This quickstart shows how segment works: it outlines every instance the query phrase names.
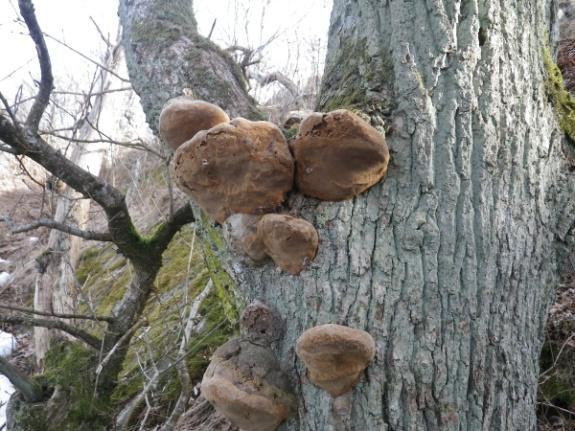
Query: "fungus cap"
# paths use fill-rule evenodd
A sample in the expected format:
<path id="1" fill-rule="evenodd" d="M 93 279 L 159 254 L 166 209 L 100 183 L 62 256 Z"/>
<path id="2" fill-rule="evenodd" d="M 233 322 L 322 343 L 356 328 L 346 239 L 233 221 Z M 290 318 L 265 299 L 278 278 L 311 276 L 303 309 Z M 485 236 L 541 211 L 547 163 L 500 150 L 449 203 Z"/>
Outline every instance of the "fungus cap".
<path id="1" fill-rule="evenodd" d="M 280 268 L 294 275 L 299 274 L 305 267 L 308 263 L 314 259 L 317 253 L 319 239 L 315 227 L 310 223 L 302 219 L 285 214 L 266 214 L 260 220 L 257 227 L 257 234 L 263 243 L 267 253 Z"/>
<path id="2" fill-rule="evenodd" d="M 232 213 L 261 214 L 276 208 L 285 200 L 286 194 L 293 188 L 294 162 L 286 141 L 278 127 L 268 122 L 253 122 L 240 118 L 198 133 L 191 139 L 178 148 L 172 163 L 172 168 L 175 180 L 181 189 L 189 195 L 213 218 L 222 224 Z"/>
<path id="3" fill-rule="evenodd" d="M 328 392 L 335 398 L 349 391 L 359 380 L 363 371 L 375 355 L 375 343 L 370 334 L 364 331 L 334 324 L 327 324 L 312 328 L 304 332 L 299 338 L 296 345 L 296 353 L 308 368 L 310 381 Z"/>
<path id="4" fill-rule="evenodd" d="M 213 405 L 215 409 L 244 431 L 273 431 L 294 412 L 296 403 L 286 375 L 280 369 L 279 364 L 270 349 L 238 338 L 229 341 L 216 350 L 202 380 L 201 386 L 202 394 Z"/>
<path id="5" fill-rule="evenodd" d="M 297 137 L 292 144 L 292 148 L 296 162 L 296 185 L 303 194 L 327 201 L 337 201 L 349 199 L 363 192 L 381 180 L 386 175 L 389 158 L 389 152 L 384 138 L 377 130 L 351 111 L 341 109 L 324 114 L 320 113 L 312 113 L 301 123 Z"/>
<path id="6" fill-rule="evenodd" d="M 181 96 L 169 100 L 164 106 L 160 114 L 159 121 L 159 131 L 162 138 L 169 147 L 175 150 L 182 144 L 190 139 L 199 131 L 209 129 L 221 123 L 226 123 L 230 121 L 228 116 L 219 106 L 200 100 L 196 100 L 192 97 L 188 96 Z"/>

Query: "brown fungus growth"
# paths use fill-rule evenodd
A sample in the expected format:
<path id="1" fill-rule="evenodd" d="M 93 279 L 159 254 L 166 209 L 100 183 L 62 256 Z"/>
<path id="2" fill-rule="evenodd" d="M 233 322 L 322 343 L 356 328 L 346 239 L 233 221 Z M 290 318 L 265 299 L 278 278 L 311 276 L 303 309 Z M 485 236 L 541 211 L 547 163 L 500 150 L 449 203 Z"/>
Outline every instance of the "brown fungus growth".
<path id="1" fill-rule="evenodd" d="M 296 162 L 296 185 L 303 194 L 326 201 L 339 201 L 349 199 L 363 192 L 381 180 L 386 175 L 389 158 L 389 152 L 384 138 L 377 130 L 351 111 L 341 109 L 324 114 L 320 113 L 312 113 L 301 123 L 297 137 L 292 144 L 292 148 Z"/>
<path id="2" fill-rule="evenodd" d="M 297 341 L 296 350 L 297 354 L 307 367 L 311 381 L 335 397 L 339 396 L 349 391 L 359 380 L 363 371 L 375 357 L 375 343 L 370 334 L 364 331 L 334 324 L 327 324 L 312 328 L 304 332 Z"/>
<path id="3" fill-rule="evenodd" d="M 249 257 L 251 261 L 257 263 L 262 262 L 268 258 L 265 248 L 263 243 L 257 234 L 257 225 L 262 216 L 257 215 L 240 214 L 234 214 L 227 218 L 224 224 L 224 236 L 231 249 L 236 253 L 243 254 Z"/>
<path id="4" fill-rule="evenodd" d="M 269 348 L 251 342 L 240 338 L 234 338 L 223 345 L 216 350 L 204 375 L 201 385 L 202 394 L 214 407 L 217 411 L 226 417 L 234 424 L 245 431 L 274 431 L 285 420 L 295 412 L 296 402 L 287 377 L 281 370 L 278 362 Z"/>
<path id="5" fill-rule="evenodd" d="M 310 262 L 315 258 L 317 252 L 319 239 L 317 232 L 312 224 L 304 220 L 285 214 L 265 214 L 258 223 L 257 232 L 258 236 L 263 243 L 267 253 L 280 268 L 294 275 L 299 274 L 305 267 Z"/>
<path id="6" fill-rule="evenodd" d="M 230 121 L 228 115 L 218 106 L 207 102 L 195 99 L 189 96 L 181 96 L 169 100 L 164 106 L 160 114 L 159 121 L 159 131 L 162 138 L 169 147 L 175 150 L 182 144 L 190 139 L 197 133 L 202 130 L 207 130 L 221 123 L 226 123 Z"/>
<path id="7" fill-rule="evenodd" d="M 287 193 L 293 188 L 294 162 L 286 141 L 278 127 L 271 123 L 262 121 L 254 122 L 239 118 L 225 124 L 221 124 L 206 131 L 202 131 L 178 148 L 173 159 L 172 168 L 175 180 L 179 187 L 196 201 L 205 212 L 221 223 L 233 213 L 261 214 L 274 209 L 283 203 Z"/>

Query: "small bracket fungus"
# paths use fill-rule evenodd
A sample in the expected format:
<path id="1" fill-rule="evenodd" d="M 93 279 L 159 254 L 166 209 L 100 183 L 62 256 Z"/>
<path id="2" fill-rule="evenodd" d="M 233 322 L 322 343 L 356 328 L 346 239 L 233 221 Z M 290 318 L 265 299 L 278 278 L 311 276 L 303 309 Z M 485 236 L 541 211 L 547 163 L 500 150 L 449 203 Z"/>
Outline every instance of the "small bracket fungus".
<path id="1" fill-rule="evenodd" d="M 280 268 L 294 275 L 299 274 L 309 262 L 315 258 L 317 252 L 319 240 L 317 232 L 312 224 L 304 220 L 285 214 L 266 214 L 260 220 L 257 227 L 257 233 L 264 245 L 267 253 Z"/>
<path id="2" fill-rule="evenodd" d="M 381 180 L 386 175 L 389 158 L 389 152 L 384 137 L 374 128 L 351 111 L 341 109 L 326 114 L 313 113 L 301 123 L 297 137 L 292 144 L 292 148 L 296 162 L 296 185 L 303 194 L 327 201 L 337 201 L 349 199 L 363 192 Z"/>
<path id="3" fill-rule="evenodd" d="M 207 130 L 221 123 L 226 123 L 230 121 L 228 115 L 219 107 L 213 104 L 200 100 L 196 100 L 192 97 L 188 96 L 181 96 L 169 100 L 164 106 L 159 118 L 159 131 L 161 136 L 167 145 L 175 150 L 182 144 L 192 138 L 195 134 L 201 130 Z"/>
<path id="4" fill-rule="evenodd" d="M 204 375 L 201 385 L 202 394 L 214 407 L 217 411 L 227 417 L 231 422 L 245 431 L 273 431 L 296 410 L 296 402 L 287 377 L 280 369 L 279 364 L 270 349 L 240 338 L 234 338 L 223 345 L 216 350 Z"/>
<path id="5" fill-rule="evenodd" d="M 286 141 L 278 127 L 268 122 L 252 122 L 239 117 L 226 124 L 221 124 L 206 131 L 199 132 L 190 140 L 179 147 L 172 162 L 172 168 L 175 180 L 181 189 L 188 194 L 212 217 L 222 224 L 233 213 L 262 214 L 277 207 L 285 200 L 286 194 L 293 188 L 294 163 Z"/>
<path id="6" fill-rule="evenodd" d="M 304 332 L 297 341 L 296 350 L 297 354 L 309 370 L 309 377 L 312 382 L 326 391 L 335 398 L 349 391 L 359 380 L 363 371 L 375 355 L 375 343 L 370 334 L 364 331 L 334 324 L 327 324 L 312 328 Z"/>
<path id="7" fill-rule="evenodd" d="M 257 224 L 262 216 L 243 214 L 234 214 L 226 219 L 224 226 L 224 235 L 229 246 L 234 252 L 247 255 L 252 261 L 257 263 L 262 262 L 268 258 L 263 242 L 257 235 Z"/>
<path id="8" fill-rule="evenodd" d="M 240 324 L 242 337 L 256 343 L 263 343 L 267 345 L 280 339 L 284 330 L 283 322 L 279 314 L 259 300 L 256 300 L 245 308 L 240 319 Z"/>

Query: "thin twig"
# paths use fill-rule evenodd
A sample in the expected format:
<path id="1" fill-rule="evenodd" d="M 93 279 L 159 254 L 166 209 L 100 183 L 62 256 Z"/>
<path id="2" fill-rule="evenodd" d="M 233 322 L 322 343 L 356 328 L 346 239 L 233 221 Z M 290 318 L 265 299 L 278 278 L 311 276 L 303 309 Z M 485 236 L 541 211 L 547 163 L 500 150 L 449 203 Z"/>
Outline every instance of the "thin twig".
<path id="1" fill-rule="evenodd" d="M 115 318 L 108 316 L 93 316 L 73 314 L 68 314 L 43 312 L 25 308 L 0 303 L 0 309 L 4 309 L 37 315 L 60 318 L 69 319 L 91 320 L 95 321 L 99 321 L 112 322 Z"/>
<path id="2" fill-rule="evenodd" d="M 10 226 L 11 233 L 21 233 L 36 229 L 41 227 L 45 227 L 57 230 L 79 237 L 89 240 L 102 241 L 112 241 L 111 233 L 105 232 L 84 231 L 76 226 L 69 225 L 55 221 L 55 220 L 43 218 L 29 224 L 16 226 L 12 220 L 6 217 L 0 217 L 0 221 L 3 221 Z"/>
<path id="3" fill-rule="evenodd" d="M 34 132 L 36 132 L 42 116 L 49 102 L 51 92 L 53 89 L 53 78 L 50 59 L 42 31 L 39 26 L 31 0 L 19 0 L 19 4 L 20 12 L 28 28 L 31 37 L 35 43 L 41 72 L 41 78 L 38 92 L 35 99 L 26 121 L 26 125 Z"/>
<path id="4" fill-rule="evenodd" d="M 99 350 L 101 341 L 100 339 L 93 335 L 76 327 L 67 324 L 60 320 L 54 320 L 34 318 L 26 316 L 0 316 L 0 322 L 16 325 L 44 327 L 50 329 L 57 329 L 67 333 L 78 339 L 83 341 L 91 347 Z"/>

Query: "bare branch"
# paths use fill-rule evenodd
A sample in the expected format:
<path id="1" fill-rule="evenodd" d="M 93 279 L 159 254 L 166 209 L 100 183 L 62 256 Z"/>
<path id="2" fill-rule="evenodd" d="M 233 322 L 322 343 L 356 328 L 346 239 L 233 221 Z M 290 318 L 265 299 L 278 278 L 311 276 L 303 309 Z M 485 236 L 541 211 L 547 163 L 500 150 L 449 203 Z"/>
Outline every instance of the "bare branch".
<path id="1" fill-rule="evenodd" d="M 133 87 L 119 87 L 121 88 L 110 89 L 102 91 L 86 93 L 82 92 L 67 91 L 59 90 L 53 91 L 53 94 L 71 95 L 85 97 L 94 97 L 116 92 L 131 91 Z"/>
<path id="2" fill-rule="evenodd" d="M 123 82 L 130 83 L 129 79 L 127 79 L 119 75 L 109 68 L 103 65 L 99 62 L 91 58 L 74 48 L 64 42 L 49 34 L 45 32 L 43 34 L 48 38 L 67 48 L 81 57 L 99 67 L 117 78 Z"/>
<path id="3" fill-rule="evenodd" d="M 163 224 L 161 228 L 157 232 L 152 240 L 153 247 L 160 252 L 166 248 L 176 233 L 185 225 L 194 221 L 195 219 L 192 208 L 189 203 L 174 212 L 167 222 Z"/>
<path id="4" fill-rule="evenodd" d="M 60 330 L 84 342 L 91 347 L 99 351 L 101 344 L 101 340 L 93 335 L 76 327 L 70 325 L 60 320 L 55 320 L 35 318 L 24 316 L 0 316 L 0 322 L 16 325 L 30 326 L 34 326 Z"/>
<path id="5" fill-rule="evenodd" d="M 113 317 L 107 316 L 94 316 L 73 314 L 51 313 L 38 311 L 31 309 L 23 308 L 6 304 L 0 303 L 0 309 L 4 309 L 37 315 L 60 318 L 69 319 L 89 320 L 110 322 L 113 321 Z"/>
<path id="6" fill-rule="evenodd" d="M 41 71 L 41 78 L 38 92 L 35 99 L 26 121 L 26 125 L 34 132 L 36 132 L 42 116 L 49 102 L 51 92 L 53 88 L 53 79 L 49 54 L 46 45 L 45 40 L 36 18 L 33 4 L 31 0 L 19 0 L 19 4 L 20 12 L 28 28 L 31 37 L 35 43 Z"/>
<path id="7" fill-rule="evenodd" d="M 297 85 L 289 78 L 281 72 L 275 72 L 265 75 L 260 74 L 256 72 L 249 72 L 247 77 L 256 80 L 262 87 L 270 84 L 274 82 L 277 82 L 284 86 L 290 93 L 292 96 L 297 97 L 298 93 Z"/>
<path id="8" fill-rule="evenodd" d="M 34 403 L 42 401 L 43 396 L 42 389 L 38 384 L 27 377 L 0 355 L 0 373 L 7 377 L 15 388 L 21 393 L 28 402 Z"/>
<path id="9" fill-rule="evenodd" d="M 85 231 L 75 226 L 69 225 L 44 218 L 29 224 L 18 226 L 16 226 L 12 220 L 6 217 L 0 217 L 0 221 L 3 221 L 9 225 L 12 233 L 21 233 L 36 229 L 41 227 L 45 227 L 57 230 L 79 237 L 89 240 L 102 241 L 112 241 L 111 233 L 103 232 Z"/>

